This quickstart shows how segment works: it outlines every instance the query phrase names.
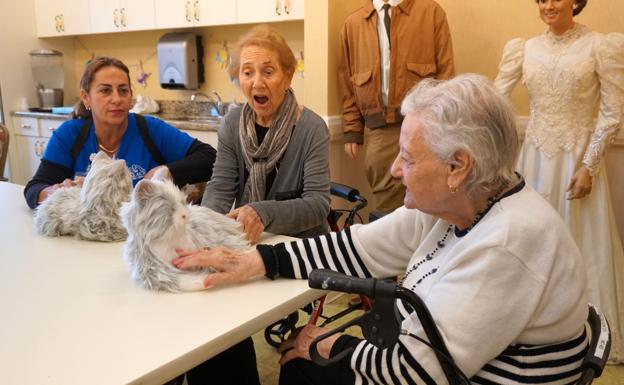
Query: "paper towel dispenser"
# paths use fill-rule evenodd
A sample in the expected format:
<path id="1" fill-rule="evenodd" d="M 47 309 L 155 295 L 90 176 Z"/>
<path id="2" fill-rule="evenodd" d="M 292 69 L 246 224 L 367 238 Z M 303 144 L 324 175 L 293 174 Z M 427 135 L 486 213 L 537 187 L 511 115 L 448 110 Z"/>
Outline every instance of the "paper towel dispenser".
<path id="1" fill-rule="evenodd" d="M 168 33 L 162 36 L 158 42 L 157 49 L 159 76 L 161 87 L 167 89 L 198 89 L 200 84 L 204 81 L 203 50 L 201 37 L 189 32 L 182 32 L 178 33 Z"/>

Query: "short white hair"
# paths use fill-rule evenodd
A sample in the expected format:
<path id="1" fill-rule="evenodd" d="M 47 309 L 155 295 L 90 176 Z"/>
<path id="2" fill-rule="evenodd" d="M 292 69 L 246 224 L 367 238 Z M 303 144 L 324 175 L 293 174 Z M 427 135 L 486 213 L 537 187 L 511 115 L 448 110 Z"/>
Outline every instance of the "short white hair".
<path id="1" fill-rule="evenodd" d="M 443 161 L 453 165 L 455 153 L 460 150 L 466 151 L 473 157 L 475 164 L 466 181 L 466 189 L 469 196 L 478 191 L 489 192 L 517 179 L 514 172 L 519 149 L 515 115 L 510 104 L 504 96 L 497 92 L 487 77 L 475 74 L 464 74 L 449 80 L 443 81 L 432 79 L 424 79 L 411 90 L 402 102 L 401 111 L 403 115 L 414 114 L 421 125 L 425 142 L 433 153 Z"/>

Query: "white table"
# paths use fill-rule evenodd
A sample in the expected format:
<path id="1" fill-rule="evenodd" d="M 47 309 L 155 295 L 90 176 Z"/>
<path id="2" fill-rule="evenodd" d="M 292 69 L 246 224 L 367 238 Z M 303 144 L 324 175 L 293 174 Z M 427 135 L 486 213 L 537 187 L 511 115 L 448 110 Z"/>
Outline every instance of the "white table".
<path id="1" fill-rule="evenodd" d="M 82 241 L 67 237 L 49 238 L 36 235 L 33 229 L 32 211 L 26 206 L 22 193 L 23 186 L 0 182 L 0 381 L 4 384 L 68 385 L 73 384 L 156 384 L 161 383 L 215 355 L 318 297 L 322 293 L 308 288 L 306 280 L 269 280 L 262 278 L 247 284 L 212 289 L 201 292 L 177 294 L 151 292 L 135 286 L 121 257 L 122 243 L 103 243 Z M 273 236 L 262 241 L 272 243 L 290 238 Z"/>

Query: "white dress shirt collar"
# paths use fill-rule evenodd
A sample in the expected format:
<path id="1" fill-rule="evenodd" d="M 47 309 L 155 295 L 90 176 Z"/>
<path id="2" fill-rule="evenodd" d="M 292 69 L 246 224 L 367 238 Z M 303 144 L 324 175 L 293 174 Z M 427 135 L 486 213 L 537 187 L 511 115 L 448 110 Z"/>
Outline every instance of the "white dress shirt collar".
<path id="1" fill-rule="evenodd" d="M 380 0 L 373 0 L 373 6 L 378 12 L 382 12 L 382 8 L 385 3 L 384 1 Z M 387 3 L 392 7 L 394 7 L 401 3 L 403 1 L 401 0 L 389 0 Z"/>

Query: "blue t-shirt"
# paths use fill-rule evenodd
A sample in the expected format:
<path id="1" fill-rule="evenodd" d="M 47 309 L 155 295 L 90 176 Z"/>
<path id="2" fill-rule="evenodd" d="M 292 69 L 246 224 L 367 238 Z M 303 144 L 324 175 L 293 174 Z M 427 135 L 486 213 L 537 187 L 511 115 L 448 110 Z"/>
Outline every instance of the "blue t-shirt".
<path id="1" fill-rule="evenodd" d="M 75 160 L 71 157 L 71 150 L 83 125 L 83 119 L 74 119 L 65 122 L 55 130 L 47 145 L 42 159 L 72 169 L 75 176 L 85 176 L 91 165 L 91 155 L 99 151 L 93 123 L 90 128 L 89 134 L 80 152 Z M 124 159 L 133 179 L 133 185 L 141 180 L 148 171 L 158 165 L 141 137 L 134 112 L 130 113 L 128 120 L 128 127 L 121 140 L 120 147 L 115 155 L 117 159 Z M 190 135 L 175 128 L 161 120 L 153 117 L 145 116 L 149 135 L 166 163 L 174 162 L 185 157 L 194 140 Z"/>

